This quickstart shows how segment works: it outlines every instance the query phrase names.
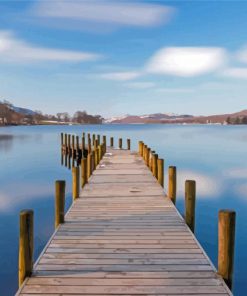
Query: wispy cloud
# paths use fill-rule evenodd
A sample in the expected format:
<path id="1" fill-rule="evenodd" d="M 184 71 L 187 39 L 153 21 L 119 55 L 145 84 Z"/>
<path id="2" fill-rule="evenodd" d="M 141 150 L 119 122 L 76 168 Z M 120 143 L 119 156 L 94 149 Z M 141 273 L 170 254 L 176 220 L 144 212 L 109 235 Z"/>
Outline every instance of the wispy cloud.
<path id="1" fill-rule="evenodd" d="M 38 1 L 31 10 L 36 16 L 46 18 L 57 20 L 62 20 L 66 22 L 75 21 L 110 25 L 121 26 L 132 26 L 145 27 L 156 26 L 169 21 L 174 12 L 174 8 L 162 5 L 148 4 L 130 1 L 96 0 L 88 0 L 80 1 L 72 0 L 68 1 L 64 0 L 58 1 Z"/>
<path id="2" fill-rule="evenodd" d="M 221 76 L 222 75 L 226 77 L 241 79 L 247 79 L 247 68 L 239 67 L 231 67 L 233 68 L 228 68 L 221 72 Z"/>
<path id="3" fill-rule="evenodd" d="M 49 61 L 60 62 L 77 62 L 92 61 L 97 60 L 100 56 L 96 54 L 92 53 L 76 51 L 46 48 L 40 47 L 33 45 L 15 37 L 14 34 L 8 31 L 0 31 L 0 61 L 5 62 L 24 63 Z"/>
<path id="4" fill-rule="evenodd" d="M 124 71 L 122 72 L 116 72 L 104 73 L 100 75 L 101 78 L 109 80 L 122 81 L 127 81 L 135 79 L 141 76 L 142 74 L 141 72 L 135 71 Z"/>
<path id="5" fill-rule="evenodd" d="M 151 73 L 171 75 L 185 77 L 191 77 L 208 73 L 215 71 L 221 68 L 225 64 L 226 60 L 226 52 L 223 48 L 207 47 L 170 47 L 166 48 L 163 48 L 154 54 L 151 58 L 147 65 L 146 70 Z"/>

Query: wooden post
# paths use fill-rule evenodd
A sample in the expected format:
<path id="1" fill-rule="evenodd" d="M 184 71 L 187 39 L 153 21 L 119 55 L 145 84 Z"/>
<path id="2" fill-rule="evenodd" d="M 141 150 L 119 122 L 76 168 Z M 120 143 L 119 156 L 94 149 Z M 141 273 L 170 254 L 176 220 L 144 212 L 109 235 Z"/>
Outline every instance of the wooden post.
<path id="1" fill-rule="evenodd" d="M 81 187 L 83 188 L 88 181 L 87 174 L 87 158 L 82 158 L 81 163 Z"/>
<path id="2" fill-rule="evenodd" d="M 64 135 L 65 134 L 61 133 L 61 147 L 63 147 L 64 143 Z"/>
<path id="3" fill-rule="evenodd" d="M 71 136 L 69 133 L 68 138 L 68 153 L 70 153 L 71 149 Z"/>
<path id="4" fill-rule="evenodd" d="M 232 281 L 233 275 L 234 259 L 235 231 L 235 227 L 236 215 L 235 211 L 227 210 L 220 210 L 218 217 L 218 272 L 222 277 L 225 281 L 228 287 L 232 290 Z"/>
<path id="5" fill-rule="evenodd" d="M 78 157 L 79 154 L 79 136 L 76 136 L 76 153 Z"/>
<path id="6" fill-rule="evenodd" d="M 168 196 L 172 201 L 175 205 L 176 201 L 176 167 L 174 166 L 170 166 L 168 172 L 168 177 L 169 181 L 168 186 Z"/>
<path id="7" fill-rule="evenodd" d="M 112 136 L 110 139 L 110 146 L 113 147 L 114 147 L 114 138 Z"/>
<path id="8" fill-rule="evenodd" d="M 88 153 L 90 154 L 92 150 L 91 147 L 91 140 L 89 136 L 88 141 Z"/>
<path id="9" fill-rule="evenodd" d="M 100 140 L 100 135 L 97 135 L 98 144 L 99 146 L 101 141 Z"/>
<path id="10" fill-rule="evenodd" d="M 85 148 L 85 137 L 82 137 L 82 148 L 81 146 L 82 152 L 82 156 L 83 156 Z"/>
<path id="11" fill-rule="evenodd" d="M 119 149 L 122 149 L 122 138 L 119 138 Z"/>
<path id="12" fill-rule="evenodd" d="M 107 144 L 107 140 L 105 135 L 103 135 L 103 144 L 104 142 L 106 147 Z"/>
<path id="13" fill-rule="evenodd" d="M 94 148 L 95 152 L 98 146 L 98 141 L 99 140 L 95 139 L 94 144 Z"/>
<path id="14" fill-rule="evenodd" d="M 91 175 L 92 169 L 92 157 L 91 153 L 88 153 L 87 158 L 87 179 L 89 179 Z"/>
<path id="15" fill-rule="evenodd" d="M 64 144 L 65 146 L 65 153 L 69 152 L 68 151 L 68 136 L 66 132 L 65 134 Z"/>
<path id="16" fill-rule="evenodd" d="M 143 156 L 143 142 L 141 141 L 139 141 L 139 155 L 142 156 Z"/>
<path id="17" fill-rule="evenodd" d="M 77 199 L 78 197 L 79 199 L 80 183 L 80 172 L 79 167 L 73 167 L 72 172 L 72 182 L 73 186 L 72 184 L 73 192 L 73 200 Z"/>
<path id="18" fill-rule="evenodd" d="M 150 150 L 149 163 L 149 167 L 152 173 L 153 165 L 152 167 L 153 161 L 153 156 L 155 153 L 155 152 L 153 149 L 151 152 Z"/>
<path id="19" fill-rule="evenodd" d="M 75 145 L 75 137 L 76 136 L 72 135 L 72 152 L 74 155 Z"/>
<path id="20" fill-rule="evenodd" d="M 55 182 L 55 228 L 57 228 L 58 227 L 60 223 L 64 223 L 64 215 L 65 197 L 65 181 L 63 181 L 59 180 Z"/>
<path id="21" fill-rule="evenodd" d="M 152 161 L 152 172 L 154 177 L 158 178 L 158 154 L 153 154 Z"/>
<path id="22" fill-rule="evenodd" d="M 131 148 L 131 140 L 129 139 L 127 139 L 127 149 L 130 150 Z"/>
<path id="23" fill-rule="evenodd" d="M 96 150 L 95 148 L 93 152 L 94 156 L 94 168 L 95 170 L 98 164 L 98 152 L 96 151 L 98 151 L 97 147 Z"/>
<path id="24" fill-rule="evenodd" d="M 193 180 L 186 180 L 185 185 L 185 221 L 187 225 L 188 225 L 192 232 L 194 232 L 195 220 L 195 211 L 196 193 L 196 182 Z"/>
<path id="25" fill-rule="evenodd" d="M 19 249 L 19 266 L 18 270 L 19 286 L 20 287 L 25 279 L 27 277 L 31 275 L 33 268 L 33 248 L 34 250 L 33 243 L 33 215 L 34 215 L 32 210 L 24 210 L 20 212 L 20 220 Z"/>
<path id="26" fill-rule="evenodd" d="M 99 145 L 97 149 L 97 166 L 99 164 L 101 159 L 100 160 L 100 155 L 101 151 L 100 153 L 101 147 L 100 149 L 101 145 Z"/>
<path id="27" fill-rule="evenodd" d="M 161 186 L 164 187 L 164 160 L 162 159 L 158 159 L 158 181 Z"/>
<path id="28" fill-rule="evenodd" d="M 145 155 L 146 153 L 145 157 L 145 161 L 147 166 L 149 166 L 149 162 L 150 150 L 151 150 L 148 146 L 145 150 Z"/>
<path id="29" fill-rule="evenodd" d="M 95 134 L 93 134 L 92 137 L 92 142 L 94 146 L 95 137 Z"/>
<path id="30" fill-rule="evenodd" d="M 91 176 L 95 168 L 95 155 L 93 150 L 91 153 Z"/>
<path id="31" fill-rule="evenodd" d="M 82 135 L 82 137 L 86 138 L 85 137 L 85 132 L 83 132 Z"/>
<path id="32" fill-rule="evenodd" d="M 99 160 L 100 162 L 103 157 L 103 149 L 102 145 L 103 144 L 99 145 Z"/>

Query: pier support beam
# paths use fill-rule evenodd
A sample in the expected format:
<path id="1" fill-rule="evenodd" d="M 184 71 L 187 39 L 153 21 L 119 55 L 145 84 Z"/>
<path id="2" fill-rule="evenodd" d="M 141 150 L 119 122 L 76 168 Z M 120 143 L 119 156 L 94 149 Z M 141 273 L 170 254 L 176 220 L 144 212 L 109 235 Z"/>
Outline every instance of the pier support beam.
<path id="1" fill-rule="evenodd" d="M 232 282 L 234 262 L 234 258 L 235 236 L 235 228 L 236 212 L 229 210 L 220 210 L 218 217 L 218 272 L 223 278 L 229 288 L 232 289 Z"/>
<path id="2" fill-rule="evenodd" d="M 176 167 L 174 166 L 170 166 L 168 170 L 168 180 L 169 178 L 168 187 L 168 196 L 172 201 L 175 205 L 176 201 L 176 186 L 177 188 L 176 179 L 177 179 L 176 174 Z"/>
<path id="3" fill-rule="evenodd" d="M 196 182 L 193 180 L 186 180 L 185 185 L 185 219 L 186 223 L 189 227 L 194 234 L 195 220 L 195 211 L 196 193 Z"/>
<path id="4" fill-rule="evenodd" d="M 73 195 L 73 200 L 77 199 L 79 197 L 80 185 L 80 168 L 78 167 L 73 167 L 72 172 L 72 179 Z"/>
<path id="5" fill-rule="evenodd" d="M 158 181 L 161 186 L 164 187 L 164 160 L 162 159 L 158 159 Z"/>
<path id="6" fill-rule="evenodd" d="M 34 215 L 32 210 L 24 210 L 20 212 L 20 225 L 19 246 L 19 270 L 18 274 L 19 280 L 19 287 L 21 286 L 25 279 L 27 277 L 31 275 L 33 267 L 33 215 Z"/>
<path id="7" fill-rule="evenodd" d="M 64 180 L 57 180 L 55 183 L 55 228 L 57 228 L 60 223 L 64 223 L 64 216 L 65 198 L 65 184 L 66 184 Z"/>

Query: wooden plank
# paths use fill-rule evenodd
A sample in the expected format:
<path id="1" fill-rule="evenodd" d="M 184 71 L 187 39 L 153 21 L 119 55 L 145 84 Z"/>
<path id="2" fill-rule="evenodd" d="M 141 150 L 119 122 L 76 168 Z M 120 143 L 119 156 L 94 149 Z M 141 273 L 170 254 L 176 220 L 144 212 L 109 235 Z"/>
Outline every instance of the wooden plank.
<path id="1" fill-rule="evenodd" d="M 80 194 L 80 198 L 76 200 L 67 215 L 65 223 L 61 224 L 36 264 L 31 278 L 27 279 L 17 294 L 22 296 L 61 295 L 102 295 L 212 295 L 232 295 L 221 278 L 217 275 L 214 268 L 172 203 L 138 154 L 125 150 L 108 149 L 103 159 Z"/>

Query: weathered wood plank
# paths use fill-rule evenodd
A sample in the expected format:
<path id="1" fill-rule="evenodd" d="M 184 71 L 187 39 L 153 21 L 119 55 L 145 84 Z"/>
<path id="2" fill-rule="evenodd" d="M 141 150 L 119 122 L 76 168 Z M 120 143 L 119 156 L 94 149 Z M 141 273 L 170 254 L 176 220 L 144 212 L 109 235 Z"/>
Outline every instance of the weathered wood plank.
<path id="1" fill-rule="evenodd" d="M 66 217 L 65 223 L 60 225 L 54 236 L 35 265 L 32 277 L 27 280 L 16 295 L 28 296 L 63 295 L 69 296 L 82 295 L 170 295 L 231 295 L 223 281 L 216 273 L 214 268 L 199 245 L 172 203 L 166 196 L 162 188 L 137 153 L 133 153 L 128 150 L 109 149 L 103 159 L 80 194 L 80 198 L 76 200 Z"/>

